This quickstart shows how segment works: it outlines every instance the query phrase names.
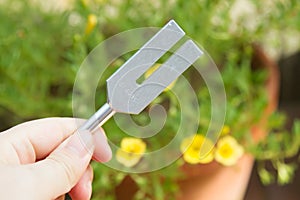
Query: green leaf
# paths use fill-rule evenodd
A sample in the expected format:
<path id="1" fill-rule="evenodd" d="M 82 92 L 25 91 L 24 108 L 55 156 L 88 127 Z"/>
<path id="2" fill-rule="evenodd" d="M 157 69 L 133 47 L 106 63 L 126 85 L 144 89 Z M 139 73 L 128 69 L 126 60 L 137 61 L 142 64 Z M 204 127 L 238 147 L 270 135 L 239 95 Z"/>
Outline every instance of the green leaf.
<path id="1" fill-rule="evenodd" d="M 263 169 L 259 169 L 258 172 L 261 182 L 265 185 L 268 185 L 274 182 L 275 178 L 273 174 L 266 170 L 267 169 L 261 168 Z"/>

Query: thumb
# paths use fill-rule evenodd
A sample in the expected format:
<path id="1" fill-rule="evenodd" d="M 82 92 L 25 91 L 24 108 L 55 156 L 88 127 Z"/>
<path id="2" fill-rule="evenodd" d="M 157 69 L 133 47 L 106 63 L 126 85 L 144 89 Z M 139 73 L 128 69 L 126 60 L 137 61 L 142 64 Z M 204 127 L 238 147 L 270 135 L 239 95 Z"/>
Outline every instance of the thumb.
<path id="1" fill-rule="evenodd" d="M 55 150 L 44 160 L 36 163 L 34 171 L 35 175 L 37 178 L 37 185 L 42 186 L 37 191 L 41 197 L 49 197 L 49 199 L 54 199 L 57 197 L 70 191 L 73 186 L 78 182 L 80 178 L 83 174 L 88 166 L 93 154 L 94 148 L 93 137 L 91 132 L 87 131 L 81 131 L 77 132 L 68 138 Z M 106 141 L 103 141 L 105 147 L 109 149 L 109 147 Z M 94 134 L 104 134 L 99 130 L 97 131 L 101 133 L 94 132 Z"/>

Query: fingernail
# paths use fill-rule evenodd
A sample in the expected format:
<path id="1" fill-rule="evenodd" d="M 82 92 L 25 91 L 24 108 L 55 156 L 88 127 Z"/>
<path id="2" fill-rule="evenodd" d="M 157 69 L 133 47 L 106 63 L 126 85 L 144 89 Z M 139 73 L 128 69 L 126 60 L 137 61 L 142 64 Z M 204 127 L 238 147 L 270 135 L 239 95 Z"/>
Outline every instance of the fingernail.
<path id="1" fill-rule="evenodd" d="M 66 146 L 66 148 L 68 148 L 75 152 L 78 156 L 83 157 L 84 157 L 88 154 L 92 155 L 93 154 L 94 146 L 93 137 L 91 133 L 92 132 L 86 131 L 79 131 L 81 132 L 77 132 L 72 135 Z"/>

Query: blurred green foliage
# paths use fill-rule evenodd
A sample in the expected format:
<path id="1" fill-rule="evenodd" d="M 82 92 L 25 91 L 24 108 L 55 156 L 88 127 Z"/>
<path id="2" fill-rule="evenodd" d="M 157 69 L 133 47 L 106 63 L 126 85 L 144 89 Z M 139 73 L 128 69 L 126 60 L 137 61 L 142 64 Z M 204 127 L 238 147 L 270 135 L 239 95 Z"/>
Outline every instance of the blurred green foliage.
<path id="1" fill-rule="evenodd" d="M 285 1 L 276 0 L 266 10 L 264 1 L 250 0 L 254 12 L 249 14 L 254 20 L 254 25 L 250 27 L 249 17 L 243 15 L 233 18 L 231 12 L 237 1 L 203 0 L 196 1 L 176 0 L 154 1 L 127 0 L 123 1 L 89 0 L 78 0 L 71 3 L 68 9 L 60 10 L 51 10 L 51 6 L 44 6 L 20 0 L 10 0 L 0 4 L 0 115 L 6 123 L 1 125 L 2 129 L 29 119 L 52 116 L 72 116 L 72 89 L 77 71 L 84 59 L 95 46 L 106 38 L 123 31 L 139 27 L 162 27 L 169 19 L 174 19 L 181 25 L 188 35 L 203 46 L 209 53 L 221 70 L 227 94 L 227 111 L 225 123 L 231 127 L 234 136 L 240 141 L 247 141 L 249 137 L 249 124 L 253 124 L 259 120 L 267 103 L 265 92 L 264 83 L 266 76 L 265 72 L 252 72 L 251 67 L 253 42 L 264 44 L 269 30 L 292 30 L 299 33 L 300 27 L 300 6 L 297 0 Z M 274 167 L 279 170 L 278 183 L 285 183 L 290 180 L 281 174 L 291 175 L 294 168 L 283 163 L 285 158 L 294 155 L 299 150 L 299 124 L 296 125 L 293 133 L 289 134 L 282 128 L 284 117 L 275 114 L 269 121 L 270 129 L 274 128 L 281 133 L 271 134 L 265 142 L 257 145 L 250 142 L 246 147 L 258 160 L 273 159 Z M 136 195 L 136 199 L 151 199 L 150 195 L 160 200 L 175 195 L 178 188 L 174 180 L 181 176 L 177 169 L 183 162 L 179 159 L 176 163 L 158 172 L 145 175 L 132 175 L 140 188 Z M 95 170 L 94 193 L 94 199 L 114 199 L 114 189 L 122 181 L 126 174 L 111 169 L 103 165 L 93 164 Z M 199 132 L 205 132 L 211 115 L 209 95 L 208 89 L 204 87 L 197 92 L 202 105 Z M 124 134 L 111 120 L 105 127 L 112 140 L 117 142 Z M 158 146 L 152 145 L 153 149 L 157 148 L 169 141 L 178 120 L 176 116 L 165 125 L 166 138 Z M 98 84 L 96 105 L 100 106 L 105 100 L 105 82 Z M 260 174 L 264 183 L 270 183 L 274 178 L 261 164 Z M 91 13 L 97 17 L 97 25 L 89 32 L 85 31 L 89 22 L 88 17 Z M 135 120 L 142 123 L 147 123 L 147 113 L 143 113 Z M 159 98 L 172 100 L 172 95 L 167 92 Z M 114 68 L 106 74 L 110 75 L 122 62 L 114 64 Z M 165 180 L 164 184 L 160 184 L 162 173 Z M 189 71 L 185 74 L 190 77 L 193 71 Z M 292 151 L 288 146 L 293 146 Z"/>
<path id="2" fill-rule="evenodd" d="M 17 2 L 13 1 L 6 5 L 1 6 L 0 11 L 1 22 L 0 35 L 1 57 L 0 64 L 1 88 L 0 86 L 1 98 L 1 106 L 23 119 L 50 116 L 61 114 L 62 115 L 71 114 L 71 109 L 70 105 L 71 97 L 70 92 L 73 84 L 76 68 L 73 68 L 71 60 L 66 59 L 66 51 L 72 48 L 74 30 L 68 24 L 67 15 L 59 15 L 51 13 L 46 13 L 37 8 L 33 5 L 29 5 L 25 2 Z M 17 4 L 19 8 L 14 9 Z"/>

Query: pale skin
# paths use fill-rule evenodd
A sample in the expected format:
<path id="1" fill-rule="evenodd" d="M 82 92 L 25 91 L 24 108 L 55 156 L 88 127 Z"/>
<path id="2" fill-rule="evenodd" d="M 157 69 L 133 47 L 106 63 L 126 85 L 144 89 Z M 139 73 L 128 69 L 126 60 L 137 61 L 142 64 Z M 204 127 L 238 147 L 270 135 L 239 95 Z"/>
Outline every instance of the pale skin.
<path id="1" fill-rule="evenodd" d="M 111 151 L 104 133 L 101 128 L 96 129 L 93 133 L 87 131 L 79 133 L 75 131 L 84 120 L 76 120 L 72 118 L 47 118 L 28 122 L 19 125 L 0 133 L 0 199 L 21 200 L 41 200 L 64 199 L 65 194 L 69 193 L 73 200 L 86 200 L 90 199 L 92 191 L 91 185 L 93 177 L 93 172 L 90 163 L 91 159 L 101 162 L 107 162 L 111 157 Z"/>

